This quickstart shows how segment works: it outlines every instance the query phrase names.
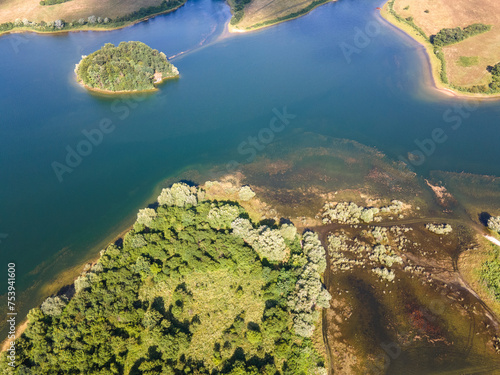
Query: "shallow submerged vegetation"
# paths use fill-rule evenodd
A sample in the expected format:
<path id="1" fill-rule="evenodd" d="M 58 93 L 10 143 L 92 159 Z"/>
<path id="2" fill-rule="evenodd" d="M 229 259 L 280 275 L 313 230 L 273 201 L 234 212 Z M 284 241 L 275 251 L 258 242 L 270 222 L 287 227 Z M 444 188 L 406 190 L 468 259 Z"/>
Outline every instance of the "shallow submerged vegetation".
<path id="1" fill-rule="evenodd" d="M 74 297 L 56 296 L 48 298 L 41 307 L 29 311 L 29 326 L 18 341 L 15 374 L 66 374 L 70 373 L 107 374 L 326 374 L 324 360 L 314 349 L 310 338 L 318 321 L 320 308 L 329 306 L 330 295 L 322 285 L 320 277 L 326 266 L 325 252 L 316 234 L 307 231 L 301 238 L 293 225 L 263 228 L 254 225 L 243 208 L 237 202 L 206 200 L 204 190 L 175 183 L 172 188 L 164 189 L 158 199 L 158 207 L 140 210 L 135 224 L 120 243 L 113 244 L 103 251 L 97 263 L 75 281 Z M 0 368 L 8 369 L 4 355 Z"/>

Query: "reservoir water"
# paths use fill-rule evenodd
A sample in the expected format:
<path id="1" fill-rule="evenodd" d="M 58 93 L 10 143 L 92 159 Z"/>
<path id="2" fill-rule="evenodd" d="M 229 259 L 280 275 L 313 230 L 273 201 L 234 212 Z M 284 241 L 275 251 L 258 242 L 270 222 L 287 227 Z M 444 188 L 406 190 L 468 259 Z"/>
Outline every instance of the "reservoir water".
<path id="1" fill-rule="evenodd" d="M 185 6 L 174 12 L 121 30 L 102 32 L 83 32 L 53 35 L 16 34 L 0 36 L 0 263 L 5 269 L 8 262 L 16 262 L 21 312 L 25 313 L 44 298 L 44 286 L 62 271 L 88 258 L 90 253 L 132 222 L 138 209 L 150 203 L 161 181 L 192 165 L 243 162 L 250 156 L 249 145 L 242 151 L 241 144 L 267 127 L 277 112 L 289 114 L 289 124 L 275 138 L 308 132 L 339 138 L 348 138 L 376 148 L 394 159 L 419 149 L 426 158 L 414 168 L 423 175 L 435 170 L 477 173 L 500 176 L 499 120 L 500 103 L 491 100 L 479 103 L 438 94 L 428 87 L 428 68 L 420 46 L 381 19 L 376 7 L 383 1 L 343 0 L 320 7 L 304 17 L 253 33 L 226 35 L 223 30 L 231 14 L 223 0 L 189 0 Z M 118 98 L 92 95 L 75 83 L 73 69 L 79 59 L 106 44 L 136 39 L 171 56 L 181 75 L 180 79 L 163 84 L 157 93 Z M 107 133 L 95 133 L 101 123 L 108 124 Z M 58 176 L 54 169 L 55 162 L 66 167 Z M 440 142 L 429 143 L 438 128 Z M 4 307 L 5 294 L 0 301 Z"/>

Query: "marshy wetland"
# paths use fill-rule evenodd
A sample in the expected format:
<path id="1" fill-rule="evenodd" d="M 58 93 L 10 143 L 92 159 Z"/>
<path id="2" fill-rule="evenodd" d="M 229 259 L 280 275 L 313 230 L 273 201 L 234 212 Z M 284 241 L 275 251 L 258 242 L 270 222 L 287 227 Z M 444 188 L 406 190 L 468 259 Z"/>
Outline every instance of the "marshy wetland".
<path id="1" fill-rule="evenodd" d="M 485 260 L 490 259 L 492 245 L 482 238 L 486 230 L 478 217 L 473 217 L 472 208 L 461 205 L 461 195 L 456 199 L 450 194 L 445 202 L 434 190 L 443 181 L 424 179 L 393 161 L 380 152 L 355 142 L 308 134 L 300 139 L 304 146 L 310 143 L 321 147 L 293 149 L 295 138 L 273 144 L 265 154 L 229 175 L 219 174 L 225 166 L 214 166 L 206 176 L 199 170 L 190 170 L 176 178 L 196 182 L 218 175 L 229 187 L 248 183 L 260 198 L 253 211 L 256 218 L 277 223 L 290 220 L 301 230 L 312 230 L 319 234 L 327 253 L 327 267 L 323 280 L 332 297 L 331 307 L 323 311 L 322 328 L 331 370 L 335 373 L 358 374 L 374 373 L 401 374 L 496 373 L 500 363 L 498 333 L 499 326 L 498 315 L 500 305 L 478 280 L 477 271 Z M 469 268 L 470 258 L 476 261 L 474 273 Z M 480 189 L 467 181 L 468 190 Z M 467 176 L 478 181 L 486 177 Z M 370 209 L 375 215 L 362 216 Z"/>

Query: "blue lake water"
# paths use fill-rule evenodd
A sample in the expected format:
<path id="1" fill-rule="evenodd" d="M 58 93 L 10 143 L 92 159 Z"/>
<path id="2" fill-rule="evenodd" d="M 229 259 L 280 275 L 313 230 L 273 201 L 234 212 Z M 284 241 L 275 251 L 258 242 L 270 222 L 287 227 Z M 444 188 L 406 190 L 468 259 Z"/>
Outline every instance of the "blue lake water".
<path id="1" fill-rule="evenodd" d="M 21 301 L 24 312 L 42 299 L 41 286 L 61 271 L 85 259 L 90 251 L 133 221 L 136 211 L 148 203 L 162 180 L 194 164 L 243 162 L 247 156 L 238 153 L 238 145 L 267 126 L 276 109 L 296 116 L 276 138 L 306 131 L 339 138 L 348 138 L 376 148 L 396 159 L 424 145 L 428 153 L 416 170 L 425 175 L 432 170 L 462 171 L 500 176 L 499 122 L 500 104 L 494 101 L 475 103 L 438 94 L 428 87 L 429 73 L 421 47 L 383 21 L 375 9 L 383 1 L 343 0 L 322 6 L 304 17 L 250 34 L 222 35 L 230 13 L 224 1 L 190 0 L 178 11 L 120 30 L 104 32 L 83 32 L 54 35 L 6 35 L 0 39 L 0 264 L 17 263 L 18 285 L 29 300 Z M 163 84 L 157 93 L 118 99 L 90 94 L 75 83 L 73 69 L 82 56 L 91 53 L 105 44 L 130 40 L 141 41 L 171 56 L 181 73 L 180 79 Z M 87 139 L 84 133 L 97 129 L 103 120 L 110 126 L 109 130 L 90 150 L 80 144 Z M 65 165 L 67 153 L 78 149 L 86 155 L 73 161 L 71 170 L 58 177 L 53 168 L 54 161 Z M 441 142 L 434 147 L 428 142 L 436 128 Z"/>

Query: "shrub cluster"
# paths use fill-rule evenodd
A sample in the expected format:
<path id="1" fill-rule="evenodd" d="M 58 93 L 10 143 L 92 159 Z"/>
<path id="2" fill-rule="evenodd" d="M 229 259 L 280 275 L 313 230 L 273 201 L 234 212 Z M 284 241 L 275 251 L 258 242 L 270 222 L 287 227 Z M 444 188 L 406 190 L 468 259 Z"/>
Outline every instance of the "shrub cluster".
<path id="1" fill-rule="evenodd" d="M 255 194 L 249 186 L 242 186 L 239 192 L 239 198 L 243 201 L 248 201 L 252 199 L 255 195 Z"/>
<path id="2" fill-rule="evenodd" d="M 258 253 L 260 258 L 273 262 L 280 262 L 284 260 L 287 254 L 286 249 L 287 247 L 284 239 L 279 229 L 272 229 L 265 225 L 255 229 L 248 219 L 238 218 L 232 222 L 231 227 L 233 230 L 233 234 L 242 239 L 254 249 Z"/>
<path id="3" fill-rule="evenodd" d="M 468 26 L 462 29 L 461 27 L 451 28 L 446 28 L 442 29 L 434 36 L 432 38 L 431 42 L 436 46 L 440 46 L 440 47 L 456 43 L 473 36 L 482 33 L 489 31 L 492 27 L 489 25 L 485 25 L 480 23 L 476 23 Z"/>
<path id="4" fill-rule="evenodd" d="M 429 230 L 431 232 L 440 235 L 445 235 L 451 233 L 453 229 L 452 229 L 451 225 L 447 224 L 436 224 L 430 223 L 425 225 L 425 228 Z"/>
<path id="5" fill-rule="evenodd" d="M 403 202 L 397 200 L 393 200 L 390 205 L 379 208 L 375 207 L 371 207 L 367 208 L 359 206 L 352 202 L 344 202 L 335 204 L 327 202 L 323 207 L 322 214 L 324 224 L 335 222 L 346 224 L 357 224 L 361 222 L 368 223 L 374 221 L 379 221 L 382 219 L 376 216 L 380 213 L 388 213 L 399 214 L 403 208 Z"/>
<path id="6" fill-rule="evenodd" d="M 323 208 L 323 223 L 327 223 L 336 222 L 348 224 L 356 224 L 362 221 L 366 223 L 370 222 L 374 220 L 374 216 L 380 212 L 380 208 L 367 208 L 361 207 L 352 202 L 348 203 L 344 202 L 339 204 L 326 203 Z"/>
<path id="7" fill-rule="evenodd" d="M 402 258 L 393 251 L 390 246 L 376 245 L 373 249 L 372 253 L 369 257 L 370 260 L 375 261 L 383 265 L 388 267 L 392 267 L 394 263 L 402 264 Z"/>
<path id="8" fill-rule="evenodd" d="M 373 268 L 372 271 L 374 273 L 380 277 L 382 279 L 391 282 L 394 280 L 395 276 L 395 274 L 393 270 L 388 269 L 384 267 L 380 268 Z"/>
<path id="9" fill-rule="evenodd" d="M 232 224 L 236 218 L 240 215 L 240 211 L 238 207 L 234 205 L 224 204 L 221 206 L 217 206 L 214 204 L 208 214 L 207 218 L 210 225 L 218 230 L 223 229 L 230 229 Z"/>
<path id="10" fill-rule="evenodd" d="M 317 307 L 324 308 L 328 308 L 331 297 L 329 293 L 324 287 L 321 281 L 321 274 L 326 268 L 325 251 L 318 238 L 317 234 L 312 232 L 306 232 L 303 237 L 303 254 L 295 256 L 293 261 L 303 265 L 296 284 L 294 292 L 289 299 L 289 307 L 293 315 L 294 329 L 296 334 L 303 337 L 311 337 L 314 331 L 314 326 L 319 317 L 319 313 Z"/>
<path id="11" fill-rule="evenodd" d="M 160 205 L 170 206 L 185 207 L 189 205 L 194 206 L 197 204 L 198 200 L 199 189 L 195 187 L 191 187 L 184 183 L 175 183 L 169 188 L 163 188 L 157 200 Z"/>
<path id="12" fill-rule="evenodd" d="M 372 271 L 384 280 L 393 281 L 395 276 L 394 270 L 389 269 L 395 264 L 403 264 L 402 258 L 389 246 L 377 244 L 373 247 L 357 239 L 351 239 L 344 233 L 339 234 L 330 235 L 328 239 L 329 243 L 328 247 L 331 265 L 333 271 L 347 271 L 352 270 L 355 265 L 365 269 L 367 265 L 373 266 Z M 378 239 L 388 240 L 387 230 L 384 228 L 377 227 L 371 232 L 365 231 L 366 235 L 374 233 L 375 242 Z"/>
<path id="13" fill-rule="evenodd" d="M 500 216 L 495 217 L 491 216 L 493 217 L 490 217 L 487 224 L 488 224 L 488 228 L 494 231 L 499 232 L 500 232 Z"/>

